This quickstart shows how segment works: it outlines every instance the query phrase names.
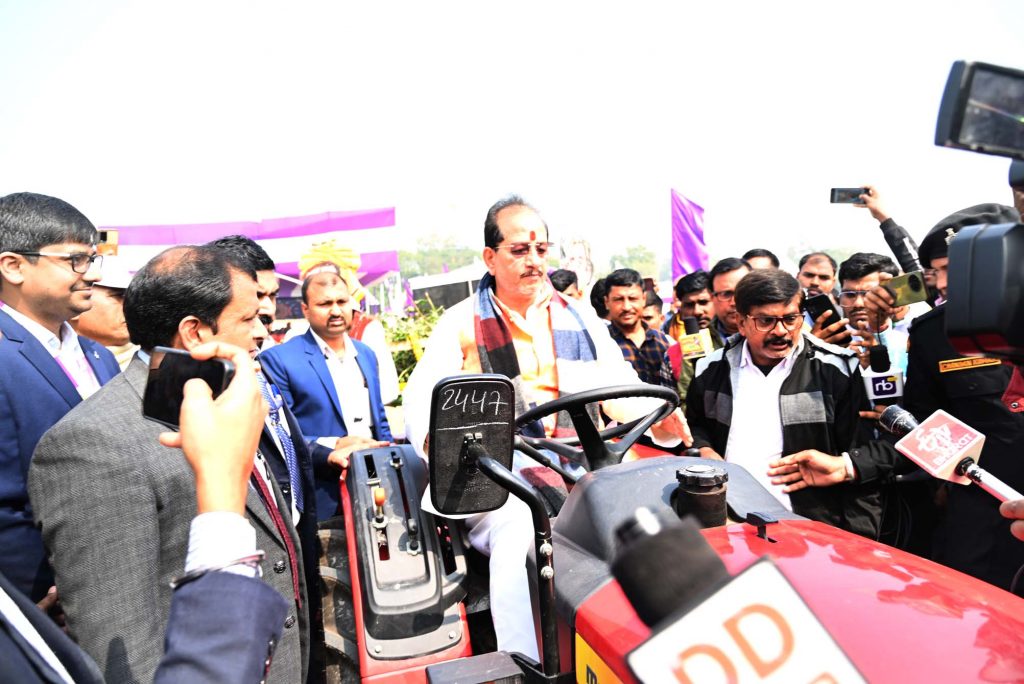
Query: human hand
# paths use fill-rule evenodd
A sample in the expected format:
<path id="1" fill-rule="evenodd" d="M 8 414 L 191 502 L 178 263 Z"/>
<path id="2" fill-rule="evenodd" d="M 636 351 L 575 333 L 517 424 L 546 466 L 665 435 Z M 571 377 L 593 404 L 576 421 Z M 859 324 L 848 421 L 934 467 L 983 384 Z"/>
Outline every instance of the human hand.
<path id="1" fill-rule="evenodd" d="M 858 333 L 859 340 L 852 341 L 849 345 L 849 349 L 856 353 L 860 364 L 862 368 L 868 368 L 870 364 L 870 348 L 876 346 L 876 340 L 875 336 L 868 327 L 866 321 L 862 321 L 858 326 Z"/>
<path id="2" fill-rule="evenodd" d="M 1024 499 L 1003 502 L 999 507 L 999 511 L 1002 516 L 1015 521 L 1010 526 L 1011 533 L 1018 539 L 1024 541 Z"/>
<path id="3" fill-rule="evenodd" d="M 359 436 L 345 436 L 337 439 L 334 450 L 328 456 L 328 462 L 342 471 L 342 477 L 344 477 L 344 472 L 348 467 L 351 454 L 358 450 L 369 449 L 386 446 L 389 442 L 376 440 Z"/>
<path id="4" fill-rule="evenodd" d="M 222 342 L 211 342 L 196 347 L 190 354 L 198 360 L 221 358 L 230 360 L 235 365 L 235 374 L 229 386 L 214 400 L 209 385 L 196 377 L 185 384 L 180 419 L 180 432 L 163 432 L 158 439 L 164 446 L 182 449 L 189 464 L 196 474 L 197 512 L 226 511 L 244 515 L 248 483 L 268 407 L 259 389 L 255 375 L 256 366 L 245 350 Z"/>
<path id="5" fill-rule="evenodd" d="M 662 442 L 666 442 L 676 438 L 681 439 L 684 445 L 688 447 L 694 442 L 689 427 L 681 410 L 677 407 L 671 414 L 651 427 L 651 432 L 655 439 Z"/>
<path id="6" fill-rule="evenodd" d="M 48 615 L 65 633 L 67 632 L 66 617 L 59 596 L 58 591 L 56 586 L 51 586 L 46 595 L 36 604 L 38 608 Z"/>
<path id="7" fill-rule="evenodd" d="M 816 319 L 810 333 L 828 343 L 844 346 L 850 342 L 852 334 L 847 327 L 849 320 L 845 317 L 830 325 L 824 326 L 826 319 L 831 315 L 831 311 L 825 311 Z"/>
<path id="8" fill-rule="evenodd" d="M 889 273 L 878 272 L 880 284 L 868 292 L 865 298 L 865 306 L 875 329 L 882 329 L 883 324 L 887 324 L 887 319 L 891 317 L 896 318 L 905 313 L 904 308 L 894 308 L 895 296 L 884 284 L 894 277 Z"/>
<path id="9" fill-rule="evenodd" d="M 846 481 L 846 466 L 843 457 L 829 455 L 814 449 L 808 449 L 771 461 L 767 472 L 771 479 L 772 484 L 785 485 L 783 491 L 788 494 L 810 486 L 819 487 L 830 486 Z"/>
<path id="10" fill-rule="evenodd" d="M 860 204 L 854 204 L 855 207 L 868 209 L 873 217 L 880 223 L 882 223 L 890 218 L 889 215 L 882 205 L 881 196 L 879 192 L 874 186 L 868 185 L 862 187 L 867 191 L 859 196 Z"/>
<path id="11" fill-rule="evenodd" d="M 869 420 L 880 420 L 881 414 L 889 407 L 883 404 L 874 405 L 874 410 L 869 410 L 859 411 L 860 417 Z"/>
<path id="12" fill-rule="evenodd" d="M 724 460 L 724 458 L 720 455 L 713 449 L 710 447 L 701 447 L 699 450 L 701 459 L 702 458 L 717 460 Z"/>

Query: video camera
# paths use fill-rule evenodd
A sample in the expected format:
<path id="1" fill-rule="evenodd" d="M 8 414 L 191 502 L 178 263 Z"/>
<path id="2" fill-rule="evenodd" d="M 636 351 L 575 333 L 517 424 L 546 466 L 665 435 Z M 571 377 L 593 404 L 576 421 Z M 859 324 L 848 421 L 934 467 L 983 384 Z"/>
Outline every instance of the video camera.
<path id="1" fill-rule="evenodd" d="M 949 244 L 948 301 L 946 305 L 946 333 L 954 346 L 961 354 L 999 357 L 1024 366 L 1024 302 L 1021 295 L 1024 282 L 1024 223 L 970 226 L 959 231 Z M 1024 160 L 1024 71 L 977 62 L 957 61 L 950 71 L 939 112 L 935 137 L 936 145 Z"/>

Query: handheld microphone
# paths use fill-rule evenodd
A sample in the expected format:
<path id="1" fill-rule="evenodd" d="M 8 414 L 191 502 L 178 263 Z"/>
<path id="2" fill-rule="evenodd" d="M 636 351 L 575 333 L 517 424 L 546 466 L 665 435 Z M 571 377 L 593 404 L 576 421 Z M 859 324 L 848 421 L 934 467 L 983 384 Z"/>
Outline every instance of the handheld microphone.
<path id="1" fill-rule="evenodd" d="M 645 624 L 652 627 L 679 609 L 705 596 L 710 589 L 731 578 L 721 559 L 704 538 L 694 520 L 688 516 L 682 520 L 662 518 L 647 508 L 637 508 L 632 517 L 615 529 L 620 546 L 611 566 L 612 572 L 623 592 Z"/>
<path id="2" fill-rule="evenodd" d="M 683 358 L 688 359 L 700 358 L 712 352 L 713 348 L 710 332 L 706 329 L 701 329 L 699 323 L 695 317 L 683 317 L 684 333 L 678 340 Z"/>
<path id="3" fill-rule="evenodd" d="M 862 372 L 866 393 L 872 405 L 891 405 L 895 403 L 903 396 L 903 375 L 901 371 L 892 370 L 887 348 L 885 345 L 878 344 L 869 349 L 870 361 L 870 368 Z"/>
<path id="4" fill-rule="evenodd" d="M 919 424 L 909 412 L 897 406 L 891 406 L 882 413 L 879 421 L 883 428 L 895 435 L 903 437 L 895 445 L 896 449 L 934 477 L 958 484 L 974 483 L 1000 501 L 1005 501 L 1024 498 L 1020 493 L 985 470 L 977 464 L 986 436 L 940 409 Z"/>

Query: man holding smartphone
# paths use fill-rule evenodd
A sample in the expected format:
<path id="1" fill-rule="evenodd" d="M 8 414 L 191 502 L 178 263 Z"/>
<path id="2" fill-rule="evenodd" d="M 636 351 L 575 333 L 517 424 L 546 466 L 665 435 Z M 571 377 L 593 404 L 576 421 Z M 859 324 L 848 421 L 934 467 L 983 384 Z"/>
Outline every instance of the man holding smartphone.
<path id="1" fill-rule="evenodd" d="M 41 439 L 29 477 L 29 488 L 39 526 L 56 572 L 70 632 L 99 665 L 107 681 L 149 681 L 156 671 L 171 603 L 170 581 L 180 574 L 188 549 L 188 532 L 196 511 L 195 478 L 185 459 L 155 443 L 163 428 L 143 418 L 140 408 L 149 371 L 149 354 L 157 345 L 190 351 L 209 341 L 224 342 L 256 354 L 256 337 L 262 333 L 255 271 L 232 262 L 223 251 L 206 245 L 166 249 L 137 272 L 126 293 L 124 310 L 131 338 L 143 349 L 120 376 L 68 414 Z M 257 545 L 267 553 L 264 580 L 287 601 L 289 608 L 267 682 L 305 682 L 309 655 L 309 609 L 300 540 L 291 519 L 289 508 L 269 469 L 250 466 L 252 473 L 245 506 L 246 516 L 256 532 Z"/>

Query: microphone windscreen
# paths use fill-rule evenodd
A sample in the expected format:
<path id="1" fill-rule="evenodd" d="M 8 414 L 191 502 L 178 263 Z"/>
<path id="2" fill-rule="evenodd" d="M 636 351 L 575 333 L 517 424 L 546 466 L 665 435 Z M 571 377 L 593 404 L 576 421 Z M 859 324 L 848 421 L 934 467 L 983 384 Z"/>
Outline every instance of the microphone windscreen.
<path id="1" fill-rule="evenodd" d="M 892 405 L 885 409 L 880 416 L 879 423 L 884 429 L 892 434 L 900 437 L 904 436 L 917 428 L 919 424 L 916 418 L 908 411 L 896 405 Z"/>
<path id="2" fill-rule="evenodd" d="M 870 367 L 872 371 L 879 373 L 885 373 L 890 369 L 891 365 L 887 347 L 880 344 L 869 348 Z"/>
<path id="3" fill-rule="evenodd" d="M 699 333 L 700 328 L 699 323 L 695 317 L 685 317 L 683 319 L 684 331 L 686 335 L 691 335 Z"/>
<path id="4" fill-rule="evenodd" d="M 649 626 L 653 626 L 680 608 L 708 595 L 712 590 L 730 578 L 721 559 L 704 538 L 695 522 L 689 517 L 667 524 L 656 534 L 635 539 L 621 549 L 612 564 L 612 573 L 639 616 Z"/>

